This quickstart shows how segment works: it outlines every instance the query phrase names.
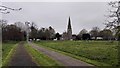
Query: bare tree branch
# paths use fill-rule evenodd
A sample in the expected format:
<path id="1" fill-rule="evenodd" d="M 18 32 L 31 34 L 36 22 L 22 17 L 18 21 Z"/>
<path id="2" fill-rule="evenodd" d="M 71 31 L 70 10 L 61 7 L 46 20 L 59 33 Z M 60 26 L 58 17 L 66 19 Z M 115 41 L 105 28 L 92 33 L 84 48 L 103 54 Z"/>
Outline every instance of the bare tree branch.
<path id="1" fill-rule="evenodd" d="M 7 14 L 11 12 L 7 10 L 17 11 L 22 10 L 22 8 L 16 9 L 8 7 L 1 5 L 0 6 L 0 13 Z"/>

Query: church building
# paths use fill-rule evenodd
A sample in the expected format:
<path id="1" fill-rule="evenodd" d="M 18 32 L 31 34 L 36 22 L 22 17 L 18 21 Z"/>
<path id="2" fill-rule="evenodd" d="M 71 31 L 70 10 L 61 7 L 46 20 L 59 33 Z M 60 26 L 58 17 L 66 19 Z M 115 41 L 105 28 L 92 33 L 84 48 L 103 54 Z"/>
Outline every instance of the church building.
<path id="1" fill-rule="evenodd" d="M 71 40 L 72 38 L 72 30 L 70 16 L 68 22 L 67 32 L 64 32 L 62 35 L 62 39 L 65 40 Z"/>

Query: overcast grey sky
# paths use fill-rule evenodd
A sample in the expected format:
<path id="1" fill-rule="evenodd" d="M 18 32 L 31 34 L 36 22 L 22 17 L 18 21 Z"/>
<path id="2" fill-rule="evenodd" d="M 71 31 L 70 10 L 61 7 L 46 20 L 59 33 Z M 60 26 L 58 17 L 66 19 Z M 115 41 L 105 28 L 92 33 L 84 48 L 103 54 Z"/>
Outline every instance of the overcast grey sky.
<path id="1" fill-rule="evenodd" d="M 66 31 L 68 22 L 69 15 L 71 19 L 71 21 L 73 34 L 78 34 L 80 30 L 84 29 L 82 28 L 89 30 L 93 28 L 91 27 L 97 26 L 101 28 L 102 29 L 106 26 L 103 23 L 105 22 L 105 18 L 104 15 L 105 15 L 109 12 L 107 11 L 108 7 L 107 2 L 52 2 L 54 3 L 50 2 L 5 2 L 1 4 L 14 8 L 18 8 L 22 7 L 23 8 L 22 10 L 17 12 L 18 11 L 11 11 L 11 13 L 9 14 L 4 14 L 3 13 L 2 18 L 8 20 L 10 24 L 11 23 L 19 21 L 23 22 L 28 21 L 32 21 L 36 23 L 36 24 L 39 28 L 43 27 L 47 27 L 52 26 L 55 30 L 57 32 L 64 33 L 62 32 Z"/>

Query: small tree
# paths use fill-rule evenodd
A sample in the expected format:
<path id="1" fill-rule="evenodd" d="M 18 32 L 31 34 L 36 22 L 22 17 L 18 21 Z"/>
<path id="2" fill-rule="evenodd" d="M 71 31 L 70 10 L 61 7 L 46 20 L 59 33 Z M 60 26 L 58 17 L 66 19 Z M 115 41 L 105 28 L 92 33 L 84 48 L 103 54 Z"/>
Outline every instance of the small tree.
<path id="1" fill-rule="evenodd" d="M 56 33 L 55 38 L 56 36 L 57 40 L 60 40 L 61 35 L 58 33 Z"/>

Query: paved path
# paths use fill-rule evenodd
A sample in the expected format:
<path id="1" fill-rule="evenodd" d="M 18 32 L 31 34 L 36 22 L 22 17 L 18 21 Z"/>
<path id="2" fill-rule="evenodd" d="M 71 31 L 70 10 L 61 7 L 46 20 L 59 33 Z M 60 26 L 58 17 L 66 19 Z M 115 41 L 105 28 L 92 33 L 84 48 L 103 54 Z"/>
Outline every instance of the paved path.
<path id="1" fill-rule="evenodd" d="M 30 43 L 30 47 L 31 46 L 41 52 L 56 60 L 61 63 L 65 65 L 63 66 L 94 66 L 89 64 L 88 64 L 84 62 L 73 58 L 62 54 L 51 50 L 49 50 L 45 48 L 38 46 L 36 45 L 38 44 Z"/>
<path id="2" fill-rule="evenodd" d="M 11 62 L 10 60 L 9 66 L 36 66 L 38 65 L 34 62 L 33 62 L 31 57 L 27 52 L 24 46 L 24 43 L 22 42 L 21 41 L 18 45 L 14 54 L 12 57 Z"/>

